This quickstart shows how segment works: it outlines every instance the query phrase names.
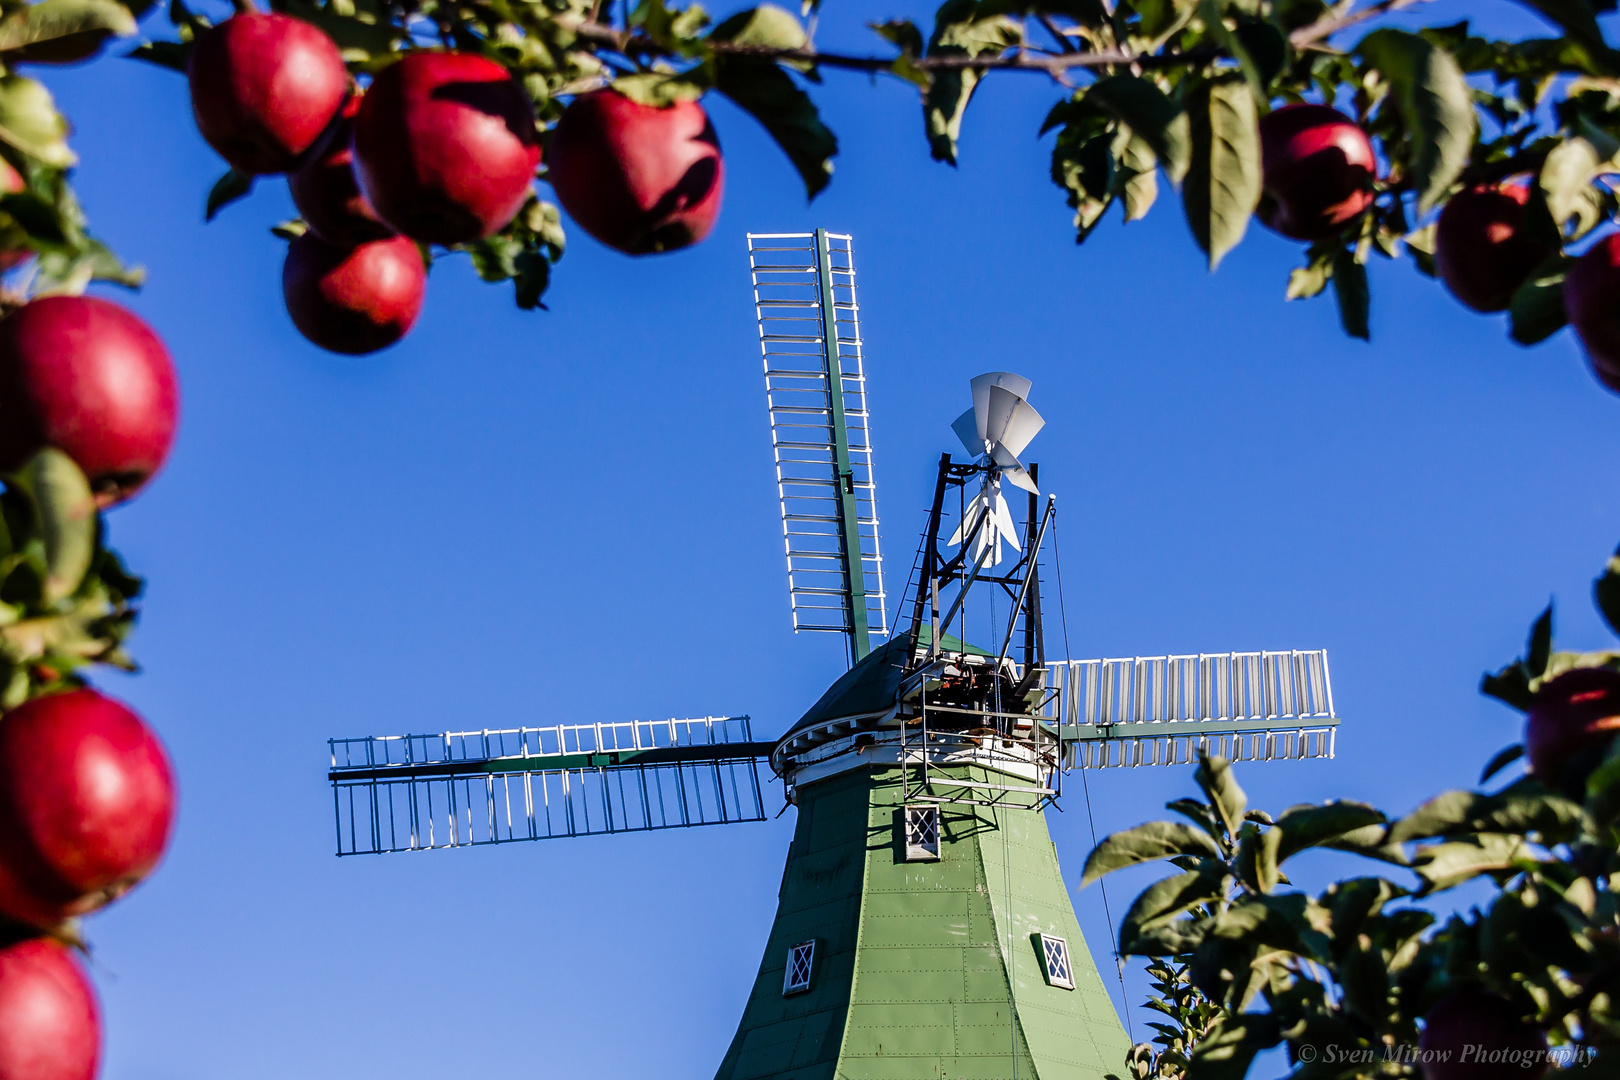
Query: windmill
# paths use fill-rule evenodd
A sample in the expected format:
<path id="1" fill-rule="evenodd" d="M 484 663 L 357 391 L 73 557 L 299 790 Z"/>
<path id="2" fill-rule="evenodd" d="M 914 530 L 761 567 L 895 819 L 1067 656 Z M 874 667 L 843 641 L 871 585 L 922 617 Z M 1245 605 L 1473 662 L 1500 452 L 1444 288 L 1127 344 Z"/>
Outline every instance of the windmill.
<path id="1" fill-rule="evenodd" d="M 941 456 L 922 541 L 893 626 L 884 582 L 851 238 L 820 231 L 748 236 L 795 629 L 843 634 L 851 665 L 779 738 L 756 742 L 746 715 L 329 740 L 340 856 L 764 820 L 760 765 L 767 765 L 798 812 L 772 929 L 739 1028 L 717 1071 L 717 1080 L 844 1078 L 1098 1078 L 1119 1068 L 1128 1043 L 1072 909 L 1042 811 L 1062 798 L 1063 777 L 1076 769 L 1179 764 L 1205 749 L 1239 761 L 1332 757 L 1337 724 L 1324 650 L 1069 660 L 1048 659 L 1042 623 L 1040 557 L 1055 518 L 1056 498 L 1040 493 L 1038 466 L 1020 460 L 1042 424 L 1025 378 L 997 371 L 971 381 L 971 406 L 953 426 L 969 457 Z M 968 610 L 993 616 L 991 641 L 967 643 Z M 1026 493 L 1024 521 L 1015 523 L 1005 486 Z"/>

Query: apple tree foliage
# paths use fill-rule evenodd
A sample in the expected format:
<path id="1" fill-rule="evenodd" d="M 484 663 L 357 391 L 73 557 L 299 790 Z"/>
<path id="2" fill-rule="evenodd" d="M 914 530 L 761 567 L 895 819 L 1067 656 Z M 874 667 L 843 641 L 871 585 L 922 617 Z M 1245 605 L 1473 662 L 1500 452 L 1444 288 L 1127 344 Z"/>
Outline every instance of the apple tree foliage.
<path id="1" fill-rule="evenodd" d="M 873 50 L 861 55 L 821 51 L 814 42 L 817 0 L 796 13 L 767 3 L 716 20 L 696 2 L 674 7 L 669 0 L 272 0 L 273 7 L 323 28 L 361 80 L 412 48 L 450 48 L 481 53 L 509 67 L 531 96 L 541 128 L 550 128 L 572 96 L 607 83 L 647 104 L 720 93 L 757 119 L 791 159 L 812 198 L 830 182 L 838 142 L 813 103 L 813 88 L 832 70 L 884 74 L 916 85 L 924 137 L 934 159 L 954 164 L 975 91 L 982 79 L 1007 72 L 1036 73 L 1053 84 L 1053 106 L 1030 126 L 1052 140 L 1051 173 L 1083 242 L 1116 203 L 1125 222 L 1147 215 L 1166 183 L 1177 191 L 1192 235 L 1213 268 L 1244 237 L 1261 197 L 1260 116 L 1286 102 L 1320 99 L 1349 112 L 1374 138 L 1382 162 L 1375 201 L 1334 235 L 1306 245 L 1285 289 L 1290 299 L 1333 290 L 1347 332 L 1367 336 L 1367 260 L 1409 256 L 1418 272 L 1433 275 L 1434 211 L 1465 186 L 1519 175 L 1531 179 L 1527 227 L 1554 248 L 1579 240 L 1617 211 L 1606 179 L 1620 152 L 1620 54 L 1607 45 L 1596 21 L 1604 0 L 1525 0 L 1555 34 L 1509 42 L 1475 35 L 1466 21 L 1414 31 L 1379 24 L 1424 0 L 1091 0 L 946 0 L 929 24 L 899 16 L 873 25 Z M 0 13 L 0 145 L 27 178 L 26 189 L 0 197 L 0 239 L 41 253 L 31 292 L 77 290 L 94 277 L 134 284 L 140 277 L 89 236 L 66 179 L 76 161 L 65 139 L 69 127 L 30 68 L 93 54 L 108 37 L 132 37 L 148 0 L 46 0 L 32 5 L 7 0 Z M 464 245 L 477 272 L 490 281 L 513 281 L 520 305 L 537 307 L 565 243 L 556 207 L 539 196 L 498 236 Z M 1559 254 L 1537 269 L 1513 297 L 1510 333 L 1521 343 L 1539 342 L 1564 324 L 1561 284 L 1568 257 Z M 184 72 L 192 38 L 218 16 L 169 0 L 167 28 L 153 15 L 133 56 Z M 251 189 L 254 178 L 232 171 L 219 178 L 207 203 L 208 216 Z"/>
<path id="2" fill-rule="evenodd" d="M 1500 996 L 1568 1052 L 1565 1059 L 1593 1077 L 1620 1074 L 1620 739 L 1580 783 L 1555 789 L 1526 774 L 1490 790 L 1445 792 L 1396 820 L 1365 804 L 1343 801 L 1294 807 L 1276 816 L 1250 807 L 1228 761 L 1205 757 L 1194 776 L 1203 798 L 1178 798 L 1166 807 L 1186 820 L 1149 823 L 1105 838 L 1088 857 L 1082 882 L 1140 863 L 1166 859 L 1177 871 L 1143 890 L 1122 918 L 1118 946 L 1122 954 L 1148 957 L 1157 995 L 1147 1006 L 1165 1016 L 1154 1043 L 1134 1048 L 1127 1066 L 1137 1080 L 1240 1080 L 1260 1051 L 1284 1046 L 1295 1078 L 1418 1077 L 1420 1020 L 1444 996 L 1466 985 Z M 1553 650 L 1550 608 L 1534 622 L 1525 656 L 1483 679 L 1484 692 L 1524 710 L 1544 683 L 1575 668 L 1620 669 L 1620 650 L 1576 654 Z M 1386 871 L 1343 879 L 1314 894 L 1290 886 L 1287 860 L 1311 848 L 1337 849 L 1382 865 Z M 1469 882 L 1485 884 L 1488 902 L 1439 922 L 1424 901 Z M 1619 552 L 1594 585 L 1597 604 L 1610 626 L 1620 632 L 1620 556 Z M 1481 775 L 1482 787 L 1524 754 L 1516 744 L 1495 756 Z"/>

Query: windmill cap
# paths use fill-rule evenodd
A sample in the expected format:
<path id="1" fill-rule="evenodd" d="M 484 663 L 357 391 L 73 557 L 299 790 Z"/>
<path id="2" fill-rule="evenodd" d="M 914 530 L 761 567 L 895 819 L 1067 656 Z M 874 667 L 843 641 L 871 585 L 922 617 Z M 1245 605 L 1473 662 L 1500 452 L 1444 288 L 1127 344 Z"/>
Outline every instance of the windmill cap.
<path id="1" fill-rule="evenodd" d="M 902 632 L 889 639 L 844 673 L 779 740 L 777 751 L 803 733 L 838 720 L 885 713 L 896 703 L 906 667 L 909 634 Z M 947 634 L 941 634 L 941 649 L 947 652 L 959 652 L 988 657 L 994 654 Z M 922 626 L 917 641 L 918 648 L 927 648 L 931 642 L 931 627 Z"/>

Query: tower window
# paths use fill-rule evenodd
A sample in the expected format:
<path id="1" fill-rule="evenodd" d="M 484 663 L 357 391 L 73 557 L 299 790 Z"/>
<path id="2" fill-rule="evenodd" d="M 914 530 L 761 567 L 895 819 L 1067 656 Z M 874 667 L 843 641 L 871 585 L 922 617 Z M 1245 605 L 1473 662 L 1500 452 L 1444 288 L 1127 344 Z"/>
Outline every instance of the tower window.
<path id="1" fill-rule="evenodd" d="M 907 806 L 904 813 L 906 834 L 905 861 L 917 861 L 936 860 L 940 858 L 939 821 L 939 808 L 935 806 Z"/>
<path id="2" fill-rule="evenodd" d="M 1064 938 L 1043 934 L 1039 934 L 1046 980 L 1050 985 L 1073 991 L 1075 986 L 1067 943 Z"/>
<path id="3" fill-rule="evenodd" d="M 810 989 L 815 943 L 811 940 L 794 945 L 789 950 L 784 978 L 783 991 L 784 997 Z"/>

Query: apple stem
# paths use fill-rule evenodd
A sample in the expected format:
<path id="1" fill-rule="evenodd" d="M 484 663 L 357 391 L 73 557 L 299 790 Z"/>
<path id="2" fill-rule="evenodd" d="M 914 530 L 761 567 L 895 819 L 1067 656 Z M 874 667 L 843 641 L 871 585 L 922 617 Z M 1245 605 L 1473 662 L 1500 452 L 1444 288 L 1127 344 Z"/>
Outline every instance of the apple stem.
<path id="1" fill-rule="evenodd" d="M 261 10 L 255 0 L 232 0 L 232 4 L 235 10 L 239 14 L 255 14 L 260 12 Z"/>

